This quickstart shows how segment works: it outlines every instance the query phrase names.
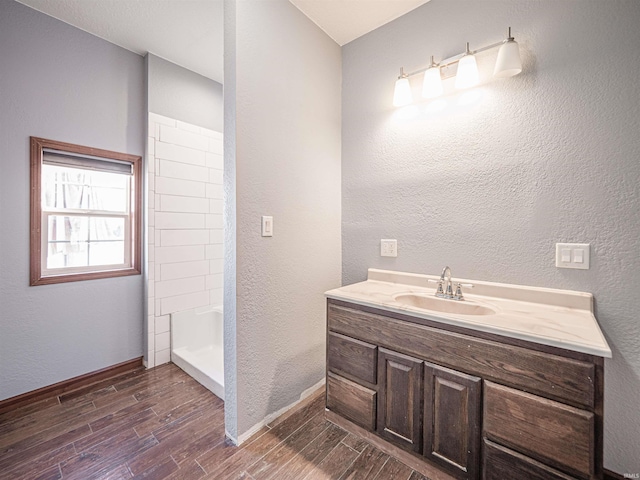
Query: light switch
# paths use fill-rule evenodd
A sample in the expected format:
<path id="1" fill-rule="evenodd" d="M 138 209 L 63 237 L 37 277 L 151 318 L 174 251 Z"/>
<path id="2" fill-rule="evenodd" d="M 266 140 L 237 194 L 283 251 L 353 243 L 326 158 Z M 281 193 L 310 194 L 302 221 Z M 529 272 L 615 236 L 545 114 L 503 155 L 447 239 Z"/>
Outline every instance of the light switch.
<path id="1" fill-rule="evenodd" d="M 577 247 L 574 251 L 574 257 L 573 259 L 574 263 L 583 263 L 584 261 L 584 252 L 582 249 L 578 248 Z"/>
<path id="2" fill-rule="evenodd" d="M 271 216 L 262 216 L 262 236 L 265 237 L 272 237 L 273 235 L 273 217 Z"/>
<path id="3" fill-rule="evenodd" d="M 590 265 L 590 244 L 579 244 L 557 243 L 556 246 L 556 267 L 561 268 L 584 269 L 589 269 Z"/>

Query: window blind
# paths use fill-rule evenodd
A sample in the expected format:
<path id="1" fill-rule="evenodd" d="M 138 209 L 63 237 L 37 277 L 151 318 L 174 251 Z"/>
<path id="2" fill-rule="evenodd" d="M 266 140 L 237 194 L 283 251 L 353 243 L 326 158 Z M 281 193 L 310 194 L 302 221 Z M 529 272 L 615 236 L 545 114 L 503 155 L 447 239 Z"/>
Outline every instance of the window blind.
<path id="1" fill-rule="evenodd" d="M 43 151 L 43 164 L 47 165 L 87 169 L 105 172 L 128 175 L 133 175 L 133 167 L 132 163 L 98 157 L 59 151 L 45 148 Z"/>

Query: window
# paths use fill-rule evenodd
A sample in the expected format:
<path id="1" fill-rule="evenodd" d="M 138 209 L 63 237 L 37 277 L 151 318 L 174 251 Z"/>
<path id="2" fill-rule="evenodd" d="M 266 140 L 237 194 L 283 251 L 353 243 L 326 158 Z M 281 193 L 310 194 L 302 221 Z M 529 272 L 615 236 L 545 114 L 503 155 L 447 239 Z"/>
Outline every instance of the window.
<path id="1" fill-rule="evenodd" d="M 139 274 L 141 261 L 142 193 L 141 157 L 31 137 L 31 285 L 37 285 Z"/>

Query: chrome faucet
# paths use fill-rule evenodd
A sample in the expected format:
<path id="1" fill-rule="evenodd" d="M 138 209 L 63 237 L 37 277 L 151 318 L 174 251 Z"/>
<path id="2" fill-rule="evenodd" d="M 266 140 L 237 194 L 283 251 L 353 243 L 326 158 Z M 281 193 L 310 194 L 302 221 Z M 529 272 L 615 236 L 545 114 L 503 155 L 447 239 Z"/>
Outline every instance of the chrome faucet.
<path id="1" fill-rule="evenodd" d="M 464 300 L 464 297 L 462 293 L 461 286 L 472 288 L 474 284 L 465 284 L 456 282 L 455 286 L 456 288 L 454 294 L 454 284 L 452 280 L 451 271 L 450 266 L 445 266 L 442 272 L 439 280 L 429 280 L 429 282 L 438 283 L 435 296 L 441 298 L 457 300 Z"/>
<path id="2" fill-rule="evenodd" d="M 443 298 L 447 298 L 451 299 L 454 295 L 453 292 L 451 276 L 451 270 L 449 266 L 445 266 L 443 270 L 440 278 L 438 291 L 435 295 Z M 443 289 L 442 293 L 438 292 Z"/>

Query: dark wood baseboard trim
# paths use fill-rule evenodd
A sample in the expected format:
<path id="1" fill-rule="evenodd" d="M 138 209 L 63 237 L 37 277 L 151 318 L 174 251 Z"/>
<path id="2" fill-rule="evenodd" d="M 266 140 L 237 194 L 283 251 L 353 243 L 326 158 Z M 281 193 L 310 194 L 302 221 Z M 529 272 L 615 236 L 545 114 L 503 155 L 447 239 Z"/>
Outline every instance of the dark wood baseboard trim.
<path id="1" fill-rule="evenodd" d="M 383 440 L 375 434 L 349 421 L 330 410 L 325 410 L 325 418 L 330 422 L 349 432 L 362 438 L 383 452 L 397 459 L 412 469 L 420 473 L 429 479 L 434 480 L 456 480 L 455 478 L 434 466 L 426 460 L 418 458 L 412 454 Z"/>
<path id="2" fill-rule="evenodd" d="M 607 469 L 603 469 L 603 476 L 604 480 L 625 480 L 625 477 L 621 474 L 612 471 Z"/>
<path id="3" fill-rule="evenodd" d="M 56 396 L 74 389 L 92 384 L 107 378 L 134 370 L 143 366 L 143 357 L 139 357 L 134 359 L 66 380 L 35 390 L 0 401 L 0 414 L 46 398 Z"/>

